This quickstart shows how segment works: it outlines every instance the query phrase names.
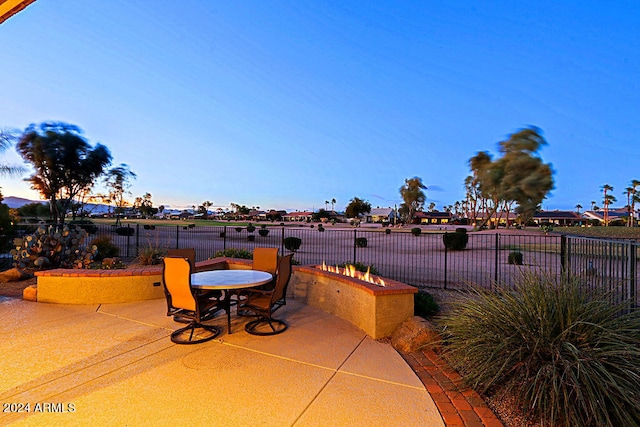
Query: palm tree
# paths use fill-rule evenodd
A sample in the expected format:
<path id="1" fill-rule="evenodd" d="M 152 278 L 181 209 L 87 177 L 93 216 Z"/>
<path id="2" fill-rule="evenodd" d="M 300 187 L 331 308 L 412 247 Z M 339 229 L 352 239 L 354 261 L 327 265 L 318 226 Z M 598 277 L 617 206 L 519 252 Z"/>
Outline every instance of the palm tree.
<path id="1" fill-rule="evenodd" d="M 576 207 L 576 211 L 579 215 L 580 213 L 580 209 L 584 208 L 583 207 L 582 205 L 578 204 L 574 207 Z"/>
<path id="2" fill-rule="evenodd" d="M 626 187 L 624 192 L 622 193 L 627 196 L 627 206 L 626 204 L 628 214 L 627 225 L 629 227 L 631 227 L 633 220 L 631 213 L 631 200 L 632 196 L 634 193 L 634 189 L 631 187 Z"/>
<path id="3" fill-rule="evenodd" d="M 604 220 L 605 226 L 609 226 L 609 205 L 617 201 L 617 199 L 611 194 L 607 192 L 613 191 L 613 187 L 609 184 L 605 184 L 601 187 L 604 193 L 603 201 L 604 207 Z"/>
<path id="4" fill-rule="evenodd" d="M 635 180 L 635 179 L 631 181 L 632 194 L 631 199 L 631 208 L 630 212 L 631 220 L 630 222 L 632 227 L 636 225 L 635 216 L 635 204 L 640 202 L 640 192 L 638 188 L 640 185 L 640 180 Z"/>
<path id="5" fill-rule="evenodd" d="M 328 207 L 329 201 L 325 200 L 325 211 L 329 210 L 328 209 Z"/>
<path id="6" fill-rule="evenodd" d="M 335 212 L 335 210 L 334 206 L 336 202 L 336 199 L 334 198 L 333 197 L 331 201 L 332 207 L 332 211 Z"/>
<path id="7" fill-rule="evenodd" d="M 592 201 L 590 202 L 591 204 L 591 210 L 592 212 L 596 210 L 596 201 Z"/>
<path id="8" fill-rule="evenodd" d="M 10 165 L 0 164 L 0 176 L 15 176 L 26 171 L 25 167 L 19 166 L 14 166 Z M 16 136 L 8 131 L 0 129 L 0 153 L 5 151 L 11 144 L 11 140 Z"/>

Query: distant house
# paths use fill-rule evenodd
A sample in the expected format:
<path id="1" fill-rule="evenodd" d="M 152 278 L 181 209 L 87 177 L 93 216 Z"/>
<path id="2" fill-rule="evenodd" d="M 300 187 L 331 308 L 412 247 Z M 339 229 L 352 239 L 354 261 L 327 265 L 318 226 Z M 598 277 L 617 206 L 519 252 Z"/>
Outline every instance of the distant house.
<path id="1" fill-rule="evenodd" d="M 546 223 L 562 226 L 570 226 L 581 225 L 586 222 L 585 217 L 573 211 L 565 211 L 555 210 L 553 211 L 542 211 L 535 213 L 532 219 L 538 225 Z"/>
<path id="2" fill-rule="evenodd" d="M 518 215 L 511 210 L 508 214 L 504 211 L 500 211 L 495 213 L 492 217 L 489 224 L 494 226 L 497 224 L 502 226 L 506 226 L 508 218 L 510 224 L 514 224 L 516 222 Z M 487 214 L 483 211 L 481 211 L 476 214 L 476 225 L 480 225 L 484 220 Z M 472 218 L 468 218 L 471 224 L 473 222 Z"/>
<path id="3" fill-rule="evenodd" d="M 311 220 L 313 213 L 314 212 L 303 211 L 305 212 L 292 212 L 282 216 L 284 222 L 285 221 L 292 221 L 297 222 Z"/>
<path id="4" fill-rule="evenodd" d="M 629 212 L 628 208 L 625 207 L 621 208 L 609 208 L 608 213 L 609 222 L 616 221 L 620 221 L 626 223 L 629 216 Z M 601 224 L 604 224 L 604 208 L 596 211 L 584 211 L 583 217 L 588 220 L 595 221 Z M 637 224 L 638 222 L 640 213 L 636 212 L 633 216 Z"/>
<path id="5" fill-rule="evenodd" d="M 366 216 L 366 223 L 381 223 L 385 222 L 392 223 L 395 218 L 395 210 L 392 208 L 375 208 L 370 211 Z"/>
<path id="6" fill-rule="evenodd" d="M 419 211 L 414 214 L 413 222 L 414 224 L 433 225 L 438 225 L 447 224 L 453 220 L 453 215 L 451 212 L 427 211 L 428 212 Z"/>

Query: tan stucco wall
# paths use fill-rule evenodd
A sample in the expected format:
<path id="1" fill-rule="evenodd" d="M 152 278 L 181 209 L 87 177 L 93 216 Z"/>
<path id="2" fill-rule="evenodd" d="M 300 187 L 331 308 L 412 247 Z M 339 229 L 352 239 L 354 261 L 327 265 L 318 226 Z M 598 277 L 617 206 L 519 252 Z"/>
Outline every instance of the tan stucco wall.
<path id="1" fill-rule="evenodd" d="M 152 299 L 165 298 L 161 284 L 162 276 L 158 275 L 132 276 L 108 277 L 80 277 L 46 276 L 38 277 L 37 288 L 37 298 L 38 302 L 70 304 L 98 304 L 121 303 Z M 160 286 L 154 286 L 154 282 L 160 284 Z"/>
<path id="2" fill-rule="evenodd" d="M 338 280 L 330 275 L 311 270 L 307 269 L 295 269 L 289 285 L 288 296 L 296 300 L 311 306 L 319 308 L 349 321 L 375 339 L 390 336 L 397 327 L 407 318 L 414 315 L 414 288 L 404 285 L 406 292 L 389 293 L 377 295 L 351 283 L 345 280 Z"/>

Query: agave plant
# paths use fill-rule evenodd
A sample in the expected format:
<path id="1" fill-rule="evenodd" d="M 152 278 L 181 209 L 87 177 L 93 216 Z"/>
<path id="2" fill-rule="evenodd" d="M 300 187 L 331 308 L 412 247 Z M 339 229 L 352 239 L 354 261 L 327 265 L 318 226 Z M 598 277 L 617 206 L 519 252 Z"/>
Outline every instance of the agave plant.
<path id="1" fill-rule="evenodd" d="M 615 303 L 606 293 L 581 289 L 578 279 L 558 279 L 547 275 L 525 274 L 520 279 L 515 289 L 500 288 L 494 292 L 475 288 L 452 305 L 453 310 L 443 320 L 446 327 L 446 355 L 473 388 L 482 392 L 506 393 L 516 399 L 526 415 L 544 425 L 589 426 L 640 426 L 640 310 L 630 310 L 628 302 Z"/>

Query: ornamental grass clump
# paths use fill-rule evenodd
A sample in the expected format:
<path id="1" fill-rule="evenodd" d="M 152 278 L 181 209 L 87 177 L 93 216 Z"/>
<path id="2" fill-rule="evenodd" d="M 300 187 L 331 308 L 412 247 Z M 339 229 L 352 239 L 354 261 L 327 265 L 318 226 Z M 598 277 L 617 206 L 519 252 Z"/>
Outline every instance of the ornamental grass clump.
<path id="1" fill-rule="evenodd" d="M 446 326 L 446 354 L 453 366 L 459 370 L 471 387 L 483 393 L 512 396 L 528 419 L 546 425 L 575 426 L 640 426 L 640 310 L 636 309 L 627 314 L 629 303 L 612 303 L 613 299 L 603 292 L 591 292 L 581 289 L 577 280 L 561 279 L 544 275 L 524 274 L 514 289 L 500 288 L 493 292 L 476 288 L 453 303 L 451 312 L 443 319 Z"/>

